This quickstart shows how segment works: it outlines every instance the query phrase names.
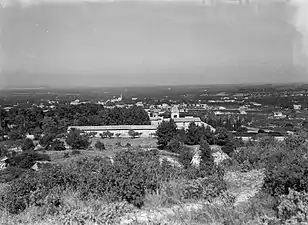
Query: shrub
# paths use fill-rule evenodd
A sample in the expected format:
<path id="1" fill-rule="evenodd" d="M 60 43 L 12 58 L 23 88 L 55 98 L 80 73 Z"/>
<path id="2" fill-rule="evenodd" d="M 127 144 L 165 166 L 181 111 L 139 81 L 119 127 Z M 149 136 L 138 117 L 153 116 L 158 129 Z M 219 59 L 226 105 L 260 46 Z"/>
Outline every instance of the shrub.
<path id="1" fill-rule="evenodd" d="M 70 153 L 73 155 L 78 155 L 82 153 L 78 150 L 74 150 Z"/>
<path id="2" fill-rule="evenodd" d="M 95 148 L 101 151 L 106 149 L 104 143 L 103 143 L 99 141 L 95 143 Z"/>
<path id="3" fill-rule="evenodd" d="M 169 142 L 167 146 L 167 148 L 170 152 L 179 153 L 180 151 L 180 149 L 182 144 L 180 140 L 178 139 L 180 138 L 175 137 L 173 138 L 172 138 Z"/>
<path id="4" fill-rule="evenodd" d="M 304 158 L 299 154 L 291 152 L 287 153 L 283 152 L 278 155 L 273 155 L 267 167 L 265 180 L 264 185 L 267 190 L 274 196 L 287 195 L 289 194 L 289 188 L 299 192 L 302 191 L 308 191 L 308 159 Z"/>
<path id="5" fill-rule="evenodd" d="M 7 156 L 8 154 L 9 153 L 7 148 L 3 146 L 1 146 L 0 149 L 0 157 Z"/>
<path id="6" fill-rule="evenodd" d="M 217 176 L 211 176 L 207 178 L 200 178 L 192 180 L 188 180 L 187 182 L 183 184 L 184 194 L 184 199 L 201 199 L 212 200 L 216 197 L 222 192 L 227 190 L 227 186 L 225 182 L 220 178 Z"/>
<path id="7" fill-rule="evenodd" d="M 133 130 L 129 130 L 128 133 L 131 138 L 135 138 L 140 136 L 143 134 L 138 132 L 137 132 Z"/>
<path id="8" fill-rule="evenodd" d="M 0 182 L 3 183 L 9 182 L 14 180 L 21 176 L 22 176 L 23 173 L 27 171 L 26 170 L 15 166 L 11 166 L 3 170 L 0 170 Z"/>
<path id="9" fill-rule="evenodd" d="M 54 135 L 50 134 L 45 134 L 45 135 L 41 137 L 39 141 L 40 145 L 44 147 L 45 149 L 49 149 L 50 145 L 52 142 L 54 138 Z"/>
<path id="10" fill-rule="evenodd" d="M 36 161 L 50 161 L 50 157 L 48 155 L 34 152 L 24 152 L 22 153 L 17 155 L 9 158 L 7 161 L 9 165 L 10 166 L 17 167 L 25 169 L 29 169 L 30 168 L 34 165 Z"/>
<path id="11" fill-rule="evenodd" d="M 127 147 L 131 147 L 131 145 L 132 144 L 128 143 L 124 146 Z"/>
<path id="12" fill-rule="evenodd" d="M 69 158 L 70 156 L 68 152 L 66 152 L 63 154 L 63 158 Z"/>
<path id="13" fill-rule="evenodd" d="M 305 143 L 305 138 L 299 135 L 293 135 L 286 137 L 285 140 L 284 139 L 286 145 L 289 150 L 294 150 L 298 149 L 301 145 Z"/>
<path id="14" fill-rule="evenodd" d="M 111 133 L 110 131 L 106 131 L 102 133 L 100 133 L 101 138 L 103 139 L 108 138 L 112 138 L 114 134 L 115 133 Z"/>
<path id="15" fill-rule="evenodd" d="M 50 149 L 54 151 L 62 151 L 66 150 L 65 146 L 63 141 L 59 140 L 55 139 L 57 140 L 54 140 L 51 144 Z"/>
<path id="16" fill-rule="evenodd" d="M 57 167 L 53 167 L 53 168 L 47 171 L 39 172 L 33 172 L 29 171 L 19 178 L 13 181 L 6 192 L 2 198 L 1 205 L 11 213 L 15 214 L 20 212 L 32 205 L 37 206 L 42 206 L 46 203 L 46 199 L 51 192 L 56 188 L 62 190 L 64 190 L 65 185 L 75 185 L 78 183 L 69 183 L 73 180 L 68 180 L 69 176 L 66 175 L 65 171 L 64 171 Z M 54 202 L 56 204 L 60 203 Z"/>
<path id="17" fill-rule="evenodd" d="M 277 142 L 275 138 L 271 136 L 265 136 L 260 138 L 259 139 L 258 146 L 262 148 L 264 148 L 268 146 L 276 146 L 277 144 Z"/>
<path id="18" fill-rule="evenodd" d="M 33 141 L 31 139 L 27 138 L 26 138 L 23 143 L 21 147 L 23 151 L 27 151 L 34 150 L 35 147 Z"/>
<path id="19" fill-rule="evenodd" d="M 234 152 L 235 148 L 234 144 L 230 141 L 231 142 L 229 142 L 220 149 L 229 156 L 232 156 L 230 155 Z"/>
<path id="20" fill-rule="evenodd" d="M 122 147 L 122 145 L 120 141 L 117 141 L 115 144 L 115 146 L 120 147 Z"/>
<path id="21" fill-rule="evenodd" d="M 307 192 L 298 192 L 293 190 L 289 190 L 289 194 L 287 195 L 282 195 L 280 198 L 280 203 L 278 207 L 277 206 L 278 213 L 278 217 L 282 223 L 295 224 L 301 224 L 305 222 L 308 222 L 308 196 Z"/>

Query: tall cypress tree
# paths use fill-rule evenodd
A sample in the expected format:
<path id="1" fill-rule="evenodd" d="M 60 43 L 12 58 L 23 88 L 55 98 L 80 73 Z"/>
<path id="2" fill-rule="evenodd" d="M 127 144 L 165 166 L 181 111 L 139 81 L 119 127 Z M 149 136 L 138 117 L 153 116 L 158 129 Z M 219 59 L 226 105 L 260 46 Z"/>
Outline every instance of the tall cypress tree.
<path id="1" fill-rule="evenodd" d="M 201 168 L 205 169 L 210 172 L 213 169 L 214 165 L 214 160 L 211 149 L 209 145 L 206 140 L 202 139 L 201 138 L 200 145 L 200 152 L 201 160 L 200 164 Z"/>

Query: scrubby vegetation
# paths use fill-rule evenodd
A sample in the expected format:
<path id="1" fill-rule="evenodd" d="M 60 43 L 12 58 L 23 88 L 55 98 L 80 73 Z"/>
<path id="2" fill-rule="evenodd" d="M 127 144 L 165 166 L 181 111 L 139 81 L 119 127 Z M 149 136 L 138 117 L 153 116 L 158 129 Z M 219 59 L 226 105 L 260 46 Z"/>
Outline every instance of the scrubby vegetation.
<path id="1" fill-rule="evenodd" d="M 139 150 L 125 151 L 117 153 L 111 162 L 109 159 L 100 157 L 83 157 L 64 166 L 55 165 L 50 169 L 36 172 L 28 170 L 21 176 L 12 181 L 2 194 L 0 202 L 1 209 L 10 214 L 20 214 L 31 208 L 40 208 L 45 216 L 63 215 L 66 207 L 70 207 L 66 204 L 64 193 L 79 193 L 75 197 L 84 204 L 95 199 L 100 201 L 107 205 L 125 202 L 138 208 L 150 203 L 146 201 L 159 193 L 162 199 L 160 204 L 170 204 L 173 198 L 173 203 L 189 200 L 195 200 L 202 199 L 209 200 L 219 195 L 222 191 L 226 190 L 226 185 L 221 177 L 216 174 L 208 174 L 206 170 L 195 169 L 191 167 L 184 169 L 172 166 L 166 161 L 160 162 L 159 153 L 155 150 L 146 152 Z M 97 218 L 87 218 L 92 222 Z M 25 167 L 20 163 L 16 163 L 15 167 L 19 165 Z M 174 185 L 181 188 L 174 189 Z"/>
<path id="2" fill-rule="evenodd" d="M 92 145 L 93 134 L 85 134 L 73 129 L 66 135 L 53 134 L 54 130 L 44 126 L 43 131 L 51 133 L 42 135 L 35 141 L 28 139 L 20 140 L 21 152 L 8 151 L 8 147 L 1 146 L 1 156 L 7 156 L 6 162 L 8 167 L 0 172 L 0 182 L 6 185 L 0 187 L 0 224 L 122 224 L 126 217 L 134 218 L 130 224 L 141 224 L 145 214 L 150 219 L 145 224 L 304 224 L 308 222 L 308 184 L 308 170 L 307 135 L 303 133 L 296 133 L 279 142 L 272 137 L 261 137 L 245 144 L 233 137 L 231 133 L 224 128 L 218 128 L 213 132 L 207 128 L 191 124 L 187 131 L 177 129 L 172 120 L 161 124 L 156 133 L 159 150 L 134 146 L 128 143 L 123 145 L 116 138 L 103 140 L 97 137 Z M 49 168 L 36 170 L 31 169 L 37 161 L 52 161 Z M 60 155 L 59 162 L 51 160 L 50 151 Z M 34 142 L 39 142 L 43 148 L 39 151 L 34 150 Z M 113 141 L 111 146 L 117 150 L 110 153 L 108 141 Z M 44 123 L 53 125 L 55 121 L 45 118 Z M 73 150 L 65 150 L 65 142 Z M 192 163 L 198 156 L 200 161 L 196 164 Z M 217 155 L 223 156 L 220 160 L 216 160 Z M 131 144 L 137 139 L 129 139 Z M 107 138 L 115 135 L 105 134 Z"/>

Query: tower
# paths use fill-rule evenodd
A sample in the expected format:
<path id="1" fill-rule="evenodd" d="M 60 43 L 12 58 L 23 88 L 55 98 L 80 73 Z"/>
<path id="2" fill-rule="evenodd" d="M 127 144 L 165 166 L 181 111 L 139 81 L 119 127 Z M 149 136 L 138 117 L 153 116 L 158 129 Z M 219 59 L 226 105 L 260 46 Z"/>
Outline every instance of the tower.
<path id="1" fill-rule="evenodd" d="M 177 106 L 173 106 L 175 107 L 172 107 L 171 112 L 171 119 L 179 118 L 179 110 Z"/>

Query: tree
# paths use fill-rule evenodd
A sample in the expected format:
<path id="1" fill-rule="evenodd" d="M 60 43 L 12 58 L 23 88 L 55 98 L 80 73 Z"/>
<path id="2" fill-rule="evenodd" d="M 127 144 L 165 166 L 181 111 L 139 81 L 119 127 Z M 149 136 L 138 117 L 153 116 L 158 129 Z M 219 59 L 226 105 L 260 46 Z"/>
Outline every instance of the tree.
<path id="1" fill-rule="evenodd" d="M 89 138 L 86 134 L 82 134 L 80 130 L 74 129 L 72 129 L 69 133 L 66 138 L 66 143 L 72 147 L 74 149 L 85 149 L 89 147 L 90 143 Z"/>
<path id="2" fill-rule="evenodd" d="M 186 133 L 186 144 L 191 145 L 196 145 L 200 143 L 201 134 L 200 130 L 201 131 L 197 125 L 193 122 L 191 124 L 190 122 L 188 129 Z"/>
<path id="3" fill-rule="evenodd" d="M 304 129 L 308 129 L 308 121 L 304 120 L 306 121 L 303 121 L 302 125 Z"/>
<path id="4" fill-rule="evenodd" d="M 128 133 L 131 138 L 135 138 L 142 135 L 142 133 L 137 132 L 133 130 L 129 130 L 129 132 Z"/>
<path id="5" fill-rule="evenodd" d="M 58 130 L 58 127 L 56 122 L 53 118 L 45 116 L 42 122 L 42 127 L 44 135 L 45 134 L 56 134 Z"/>
<path id="6" fill-rule="evenodd" d="M 180 149 L 182 145 L 182 143 L 179 137 L 177 136 L 175 137 L 173 137 L 169 142 L 167 146 L 167 148 L 170 152 L 179 153 Z"/>
<path id="7" fill-rule="evenodd" d="M 179 162 L 184 166 L 184 170 L 185 169 L 189 168 L 190 165 L 193 157 L 193 153 L 191 152 L 190 148 L 189 148 L 186 146 L 182 146 L 179 150 L 180 154 L 179 158 Z"/>
<path id="8" fill-rule="evenodd" d="M 231 134 L 230 135 L 229 131 L 222 127 L 218 127 L 216 130 L 215 135 L 217 145 L 223 146 L 227 144 L 230 141 L 231 137 L 230 138 Z"/>
<path id="9" fill-rule="evenodd" d="M 174 121 L 172 119 L 169 121 L 164 121 L 159 125 L 157 129 L 156 134 L 158 141 L 158 148 L 160 149 L 164 149 L 168 144 L 171 139 L 177 135 L 177 127 Z"/>
<path id="10" fill-rule="evenodd" d="M 258 132 L 259 133 L 266 133 L 263 129 L 259 129 Z"/>
<path id="11" fill-rule="evenodd" d="M 200 156 L 201 160 L 200 165 L 203 169 L 210 170 L 212 170 L 214 166 L 214 160 L 211 149 L 209 145 L 206 140 L 202 139 L 201 138 L 200 145 L 200 149 L 199 147 L 200 152 Z"/>
<path id="12" fill-rule="evenodd" d="M 121 134 L 122 133 L 117 133 L 115 134 L 116 138 L 120 138 Z"/>
<path id="13" fill-rule="evenodd" d="M 0 141 L 3 141 L 4 139 L 4 135 L 5 133 L 3 129 L 1 127 L 0 129 Z"/>
<path id="14" fill-rule="evenodd" d="M 240 126 L 242 127 L 238 127 L 236 130 L 236 132 L 242 133 L 246 133 L 248 130 L 248 128 L 244 127 Z"/>
<path id="15" fill-rule="evenodd" d="M 235 148 L 234 144 L 230 141 L 231 142 L 229 142 L 220 149 L 229 156 L 232 156 L 230 155 L 234 152 Z"/>
<path id="16" fill-rule="evenodd" d="M 37 128 L 33 129 L 31 133 L 34 135 L 35 139 L 35 140 L 39 140 L 42 134 L 42 129 L 39 127 L 35 127 Z"/>
<path id="17" fill-rule="evenodd" d="M 53 141 L 50 146 L 50 149 L 54 151 L 62 151 L 66 150 L 65 146 L 63 141 L 57 139 Z"/>
<path id="18" fill-rule="evenodd" d="M 55 138 L 53 134 L 48 133 L 46 134 L 40 138 L 39 142 L 41 146 L 43 146 L 46 150 L 49 149 L 50 146 L 53 141 L 54 137 Z"/>
<path id="19" fill-rule="evenodd" d="M 187 139 L 186 132 L 184 128 L 178 130 L 178 135 L 176 136 L 180 138 L 179 139 L 182 141 L 180 142 L 187 143 Z"/>
<path id="20" fill-rule="evenodd" d="M 112 138 L 114 134 L 115 133 L 111 133 L 110 131 L 106 131 L 100 134 L 100 135 L 103 139 L 106 138 Z"/>
<path id="21" fill-rule="evenodd" d="M 23 151 L 27 151 L 34 150 L 35 147 L 33 141 L 31 139 L 27 138 L 26 138 L 23 143 L 21 147 Z"/>

